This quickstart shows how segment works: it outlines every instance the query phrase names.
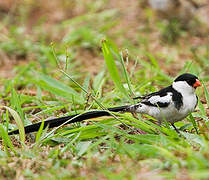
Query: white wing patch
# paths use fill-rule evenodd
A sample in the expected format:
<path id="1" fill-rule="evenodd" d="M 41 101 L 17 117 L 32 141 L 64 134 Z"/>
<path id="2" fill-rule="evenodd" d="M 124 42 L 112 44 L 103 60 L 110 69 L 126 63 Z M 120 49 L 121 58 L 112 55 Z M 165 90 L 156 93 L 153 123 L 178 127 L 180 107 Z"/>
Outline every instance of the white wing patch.
<path id="1" fill-rule="evenodd" d="M 160 103 L 168 103 L 172 101 L 172 93 L 170 92 L 168 92 L 166 96 L 161 97 L 158 95 L 153 96 L 148 99 L 149 102 L 153 104 Z"/>

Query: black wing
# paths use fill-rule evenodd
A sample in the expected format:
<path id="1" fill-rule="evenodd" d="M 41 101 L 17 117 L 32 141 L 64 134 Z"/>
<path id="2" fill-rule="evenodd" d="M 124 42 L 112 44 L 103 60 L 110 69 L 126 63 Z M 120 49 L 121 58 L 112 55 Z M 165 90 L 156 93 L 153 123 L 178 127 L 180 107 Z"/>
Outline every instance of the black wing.
<path id="1" fill-rule="evenodd" d="M 172 88 L 173 90 L 172 86 L 168 86 L 168 87 L 162 89 L 156 92 L 154 92 L 144 96 L 141 96 L 133 98 L 134 99 L 147 99 L 153 96 L 158 96 L 163 97 L 161 96 L 166 96 L 168 92 L 172 92 Z"/>
<path id="2" fill-rule="evenodd" d="M 141 103 L 151 106 L 160 107 L 166 107 L 170 104 L 171 100 L 173 101 L 176 108 L 177 109 L 179 110 L 183 104 L 182 97 L 183 99 L 182 95 L 171 86 L 166 87 L 156 92 L 149 94 L 145 96 L 133 98 L 136 99 L 142 99 Z M 158 100 L 153 101 L 153 97 L 154 97 L 157 96 L 159 97 Z"/>

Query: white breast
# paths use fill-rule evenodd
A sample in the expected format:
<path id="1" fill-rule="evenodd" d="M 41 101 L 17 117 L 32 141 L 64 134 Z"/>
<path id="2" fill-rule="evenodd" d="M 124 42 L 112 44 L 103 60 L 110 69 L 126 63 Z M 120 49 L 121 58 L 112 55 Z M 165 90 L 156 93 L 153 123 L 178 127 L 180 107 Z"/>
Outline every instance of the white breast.
<path id="1" fill-rule="evenodd" d="M 176 111 L 174 114 L 168 121 L 172 123 L 179 121 L 183 119 L 188 116 L 188 114 L 194 111 L 197 103 L 197 97 L 195 93 L 195 88 L 194 88 L 186 83 L 185 81 L 177 81 L 179 82 L 174 82 L 172 85 L 174 89 L 181 93 L 182 97 L 183 105 L 180 109 L 181 110 Z"/>

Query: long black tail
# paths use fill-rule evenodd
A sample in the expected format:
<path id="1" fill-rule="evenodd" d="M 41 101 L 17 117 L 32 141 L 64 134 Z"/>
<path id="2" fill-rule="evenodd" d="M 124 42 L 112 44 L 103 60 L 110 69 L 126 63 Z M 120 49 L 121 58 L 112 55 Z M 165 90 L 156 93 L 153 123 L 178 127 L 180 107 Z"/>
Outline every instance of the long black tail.
<path id="1" fill-rule="evenodd" d="M 57 127 L 64 123 L 70 119 L 73 119 L 66 124 L 69 124 L 82 121 L 88 119 L 105 116 L 111 116 L 111 114 L 109 112 L 101 110 L 102 111 L 92 111 L 81 114 L 82 115 L 77 114 L 70 116 L 63 117 L 46 120 L 44 123 L 44 128 L 48 127 L 50 128 Z M 25 129 L 25 133 L 29 133 L 33 132 L 38 131 L 40 127 L 42 122 L 39 122 L 34 124 L 26 126 Z M 109 111 L 114 112 L 127 112 L 130 106 L 119 106 L 121 107 L 108 108 Z M 10 135 L 19 134 L 19 130 L 15 130 L 8 133 Z M 79 117 L 76 117 L 77 116 Z"/>

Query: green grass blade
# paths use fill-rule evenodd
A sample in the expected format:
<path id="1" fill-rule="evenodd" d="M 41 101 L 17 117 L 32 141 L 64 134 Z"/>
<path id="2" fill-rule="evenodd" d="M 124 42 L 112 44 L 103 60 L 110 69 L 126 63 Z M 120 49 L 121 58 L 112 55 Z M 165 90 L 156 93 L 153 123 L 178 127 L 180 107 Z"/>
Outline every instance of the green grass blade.
<path id="1" fill-rule="evenodd" d="M 16 154 L 17 154 L 11 140 L 8 134 L 5 130 L 1 124 L 0 125 L 0 130 L 2 138 L 4 142 L 5 148 L 7 152 L 8 156 L 9 154 L 9 153 L 7 149 L 8 146 L 12 151 L 13 152 Z"/>
<path id="2" fill-rule="evenodd" d="M 124 77 L 126 82 L 128 86 L 129 92 L 131 95 L 135 95 L 134 94 L 131 87 L 131 82 L 127 71 L 125 65 L 123 57 L 123 56 L 122 52 L 120 55 L 117 51 L 118 56 L 122 66 L 122 68 L 123 72 L 122 70 L 123 77 Z M 128 60 L 128 53 L 126 53 L 126 57 Z"/>
<path id="3" fill-rule="evenodd" d="M 193 127 L 194 127 L 197 134 L 198 134 L 198 128 L 197 130 L 198 127 L 196 122 L 194 118 L 190 112 L 189 118 L 190 120 L 191 123 L 192 121 Z"/>
<path id="4" fill-rule="evenodd" d="M 74 96 L 76 97 L 75 101 L 80 104 L 84 103 L 84 99 L 80 96 L 78 92 L 77 92 L 72 88 L 64 84 L 64 83 L 57 80 L 49 76 L 39 73 L 39 77 L 37 81 L 34 82 L 43 89 L 48 91 L 52 93 L 53 94 L 58 96 L 69 100 L 72 101 L 72 96 Z"/>
<path id="5" fill-rule="evenodd" d="M 99 73 L 94 77 L 92 87 L 93 85 L 93 89 L 95 92 L 96 94 L 98 92 L 100 96 L 102 92 L 102 85 L 103 85 L 105 81 L 104 74 L 105 76 L 105 71 L 102 71 Z"/>
<path id="6" fill-rule="evenodd" d="M 135 118 L 130 115 L 126 114 L 117 114 L 119 115 L 128 121 L 135 123 L 135 124 L 139 126 L 137 127 L 144 131 L 152 134 L 156 132 L 155 128 L 148 124 L 147 124 L 141 120 L 139 118 L 139 120 Z"/>
<path id="7" fill-rule="evenodd" d="M 130 98 L 127 93 L 121 81 L 121 79 L 116 65 L 115 62 L 113 55 L 110 48 L 111 48 L 110 42 L 109 44 L 107 40 L 103 40 L 102 43 L 102 49 L 104 57 L 106 63 L 111 77 L 115 85 L 119 90 L 119 91 L 125 95 L 125 97 L 129 99 L 130 101 Z"/>
<path id="8" fill-rule="evenodd" d="M 203 82 L 204 91 L 207 103 L 208 109 L 209 107 L 209 93 L 204 83 Z"/>
<path id="9" fill-rule="evenodd" d="M 146 53 L 147 58 L 148 57 L 152 64 L 156 69 L 160 69 L 159 66 L 158 62 L 157 61 L 153 55 L 151 53 L 147 52 Z"/>
<path id="10" fill-rule="evenodd" d="M 126 68 L 124 61 L 123 55 L 124 55 L 126 59 L 127 63 L 128 61 L 128 50 L 126 50 L 124 54 L 121 52 L 120 54 L 116 44 L 112 41 L 108 40 L 109 45 L 111 52 L 117 59 L 118 60 L 119 60 L 122 66 L 122 76 L 125 80 L 128 86 L 129 92 L 132 96 L 133 95 L 133 91 L 132 91 L 130 79 L 127 71 Z"/>
<path id="11" fill-rule="evenodd" d="M 37 133 L 35 142 L 38 142 L 40 138 L 43 131 L 44 126 L 44 122 L 46 121 L 42 121 L 41 125 Z"/>
<path id="12" fill-rule="evenodd" d="M 90 75 L 87 75 L 85 79 L 84 78 L 83 87 L 86 91 L 87 93 L 90 86 Z M 84 98 L 86 98 L 86 94 L 83 90 L 81 93 Z"/>
<path id="13" fill-rule="evenodd" d="M 204 105 L 203 105 L 199 99 L 198 100 L 198 106 L 201 113 L 202 114 L 205 116 L 206 116 L 206 113 Z"/>
<path id="14" fill-rule="evenodd" d="M 13 117 L 16 123 L 19 130 L 20 138 L 22 144 L 24 144 L 25 140 L 25 132 L 23 123 L 20 117 L 17 112 L 10 108 L 6 106 L 0 106 L 0 108 L 4 108 L 8 110 Z"/>
<path id="15" fill-rule="evenodd" d="M 23 121 L 24 124 L 24 116 L 22 108 L 21 109 L 20 99 L 17 93 L 14 88 L 11 90 L 11 104 L 12 108 L 14 108 L 18 113 Z"/>

